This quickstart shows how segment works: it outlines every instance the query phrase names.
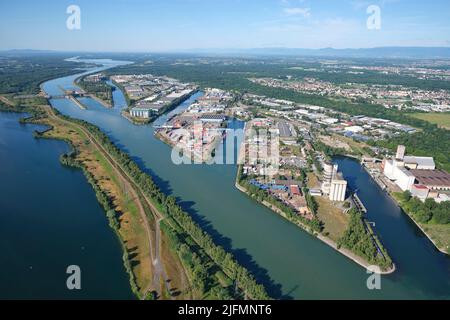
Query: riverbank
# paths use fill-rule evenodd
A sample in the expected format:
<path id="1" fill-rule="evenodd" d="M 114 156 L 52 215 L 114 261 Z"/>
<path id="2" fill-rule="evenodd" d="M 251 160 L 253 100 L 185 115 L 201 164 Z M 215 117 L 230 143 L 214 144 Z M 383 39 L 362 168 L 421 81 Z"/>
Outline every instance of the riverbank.
<path id="1" fill-rule="evenodd" d="M 79 100 L 72 96 L 69 96 L 69 100 L 72 102 L 81 109 L 84 110 L 88 109 L 87 108 L 86 106 L 82 104 Z"/>
<path id="2" fill-rule="evenodd" d="M 104 209 L 100 206 L 91 186 L 81 170 L 67 168 L 61 165 L 60 155 L 71 152 L 71 147 L 66 142 L 54 139 L 37 139 L 34 133 L 49 130 L 47 126 L 19 121 L 28 115 L 9 111 L 0 113 L 0 161 L 2 169 L 0 187 L 2 196 L 0 203 L 0 242 L 10 248 L 3 252 L 0 260 L 3 276 L 0 276 L 0 299 L 38 299 L 42 300 L 67 299 L 81 299 L 85 300 L 100 299 L 136 299 L 130 288 L 129 279 L 122 260 L 123 252 L 115 232 L 109 227 Z M 82 290 L 66 290 L 66 267 L 73 264 L 80 265 L 82 272 Z"/>
<path id="3" fill-rule="evenodd" d="M 311 228 L 305 225 L 300 222 L 295 222 L 294 224 L 329 246 L 359 265 L 365 269 L 369 270 L 372 265 L 362 258 L 356 255 L 348 249 L 343 248 L 339 248 L 336 242 L 329 238 L 319 233 L 311 231 Z M 260 203 L 287 220 L 293 222 L 289 219 L 288 219 L 284 212 L 270 204 L 264 201 L 265 202 L 258 202 Z M 235 187 L 242 192 L 253 199 L 253 198 L 248 192 L 245 187 L 241 186 L 238 181 L 239 172 L 236 177 Z M 379 266 L 380 274 L 386 275 L 387 274 L 391 274 L 396 271 L 395 263 L 391 268 L 383 272 Z"/>
<path id="4" fill-rule="evenodd" d="M 124 174 L 123 176 L 137 193 L 132 199 L 139 199 L 143 207 L 148 207 L 153 214 L 159 212 L 156 218 L 156 235 L 158 235 L 159 225 L 164 220 L 166 226 L 165 231 L 170 235 L 162 234 L 155 237 L 155 243 L 167 246 L 166 249 L 152 250 L 156 252 L 171 252 L 182 259 L 182 263 L 170 263 L 160 267 L 155 266 L 155 270 L 159 270 L 162 275 L 172 270 L 172 277 L 160 277 L 160 280 L 152 283 L 159 283 L 163 286 L 176 286 L 176 297 L 183 298 L 183 292 L 179 293 L 184 287 L 189 288 L 186 292 L 190 297 L 199 299 L 203 297 L 203 283 L 195 271 L 201 265 L 192 265 L 186 258 L 186 254 L 197 254 L 202 259 L 201 266 L 206 267 L 208 275 L 207 280 L 214 293 L 207 293 L 211 298 L 230 297 L 235 288 L 231 286 L 234 272 L 230 268 L 239 271 L 236 281 L 240 282 L 239 286 L 248 297 L 256 299 L 267 299 L 268 297 L 261 285 L 255 283 L 254 279 L 246 269 L 237 264 L 222 248 L 212 244 L 211 240 L 191 219 L 187 214 L 183 213 L 177 204 L 172 201 L 170 206 L 165 205 L 165 195 L 156 189 L 149 176 L 145 175 L 146 179 L 142 180 L 143 174 L 134 162 L 126 160 L 126 167 L 121 169 L 122 164 L 115 162 L 115 152 L 120 160 L 129 158 L 124 153 L 112 145 L 105 136 L 95 127 L 85 122 L 57 115 L 51 116 L 47 114 L 52 121 L 62 117 L 61 121 L 66 121 L 80 127 L 74 128 L 70 124 L 61 129 L 70 131 L 65 133 L 71 135 L 78 130 L 91 132 L 93 129 L 92 138 L 103 142 L 98 142 L 100 148 L 112 151 L 108 156 L 111 166 Z M 221 279 L 227 279 L 227 288 L 223 288 L 219 283 L 215 275 L 218 269 L 224 270 Z M 173 298 L 170 290 L 161 290 L 160 297 Z M 186 239 L 187 242 L 174 242 L 174 238 L 186 238 L 186 233 L 192 236 L 192 240 Z M 191 275 L 178 283 L 175 277 L 182 274 Z M 174 265 L 184 265 L 189 271 L 174 270 Z M 181 245 L 191 250 L 180 255 L 178 251 Z M 167 262 L 167 255 L 150 260 Z M 111 175 L 107 172 L 103 172 L 100 176 L 107 179 Z M 126 196 L 131 192 L 122 189 L 122 194 Z M 139 182 L 133 182 L 136 177 L 140 177 Z M 86 144 L 86 139 L 80 139 L 87 145 L 91 145 L 91 143 Z M 153 198 L 155 190 L 157 194 L 157 199 Z M 198 243 L 191 248 L 192 241 Z M 130 233 L 134 234 L 132 227 L 130 225 Z M 226 256 L 225 261 L 218 256 Z M 106 148 L 100 146 L 106 142 Z M 225 262 L 227 263 L 227 267 L 221 265 Z M 127 270 L 131 264 L 126 263 Z M 170 229 L 166 230 L 168 225 Z"/>
<path id="5" fill-rule="evenodd" d="M 439 240 L 438 240 L 430 234 L 431 233 L 425 229 L 428 227 L 430 227 L 430 225 L 420 223 L 416 221 L 412 214 L 411 214 L 402 206 L 400 201 L 396 198 L 395 194 L 389 191 L 387 193 L 394 202 L 401 208 L 402 212 L 408 216 L 409 218 L 422 232 L 430 241 L 435 247 L 436 249 L 450 257 L 450 244 L 444 245 L 446 244 L 439 244 Z M 448 229 L 446 234 L 450 234 L 450 225 L 440 225 L 443 227 Z"/>
<path id="6" fill-rule="evenodd" d="M 123 263 L 129 275 L 131 287 L 135 295 L 140 298 L 146 298 L 149 292 L 155 291 L 155 297 L 165 297 L 169 299 L 177 299 L 192 298 L 190 283 L 186 277 L 177 254 L 169 249 L 165 235 L 159 234 L 159 222 L 154 216 L 153 212 L 125 173 L 119 168 L 117 163 L 114 159 L 89 130 L 65 117 L 59 116 L 50 106 L 36 106 L 34 111 L 28 107 L 27 111 L 35 114 L 35 118 L 29 116 L 28 122 L 46 125 L 48 129 L 36 133 L 35 137 L 63 140 L 70 144 L 73 151 L 61 157 L 61 162 L 65 165 L 81 168 L 96 194 L 98 200 L 105 210 L 110 226 L 116 233 L 123 249 Z M 165 261 L 166 266 L 160 267 L 158 261 Z M 8 110 L 18 112 L 23 110 Z M 172 296 L 175 289 L 177 294 Z"/>
<path id="7" fill-rule="evenodd" d="M 67 155 L 62 158 L 63 164 L 73 166 L 80 167 L 96 192 L 97 198 L 104 208 L 110 222 L 110 226 L 115 230 L 124 252 L 123 258 L 125 267 L 129 274 L 131 287 L 138 298 L 144 298 L 148 292 L 153 290 L 160 295 L 162 290 L 159 283 L 153 280 L 154 269 L 153 262 L 155 258 L 153 253 L 157 251 L 153 242 L 155 237 L 155 221 L 150 220 L 150 216 L 136 191 L 114 165 L 112 159 L 91 134 L 83 128 L 65 119 L 61 119 L 48 107 L 44 107 L 48 117 L 37 120 L 38 123 L 49 125 L 52 129 L 41 135 L 42 138 L 60 139 L 69 143 L 73 149 L 71 156 Z"/>
<path id="8" fill-rule="evenodd" d="M 112 103 L 108 101 L 106 101 L 98 97 L 94 94 L 88 94 L 88 98 L 89 97 L 101 104 L 103 107 L 108 108 L 112 108 Z"/>
<path id="9" fill-rule="evenodd" d="M 245 139 L 241 145 L 239 149 L 238 158 L 238 163 L 239 163 L 235 179 L 235 187 L 240 191 L 244 193 L 251 198 L 261 204 L 268 208 L 290 222 L 294 224 L 329 246 L 357 264 L 366 269 L 374 265 L 370 263 L 363 258 L 357 255 L 348 249 L 344 248 L 338 246 L 337 242 L 330 238 L 314 230 L 300 221 L 292 221 L 283 211 L 271 204 L 265 201 L 258 201 L 250 194 L 246 188 L 239 184 L 242 167 L 242 163 L 244 163 L 245 157 Z M 394 262 L 391 267 L 384 271 L 379 265 L 380 274 L 392 274 L 396 269 Z M 372 235 L 378 240 L 376 235 Z"/>

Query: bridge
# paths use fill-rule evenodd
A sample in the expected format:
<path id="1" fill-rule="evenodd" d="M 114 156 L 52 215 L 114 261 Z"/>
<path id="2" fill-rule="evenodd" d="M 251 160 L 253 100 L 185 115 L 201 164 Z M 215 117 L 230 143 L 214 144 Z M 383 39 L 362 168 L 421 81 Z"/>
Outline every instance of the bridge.
<path id="1" fill-rule="evenodd" d="M 48 99 L 65 99 L 70 97 L 66 95 L 65 95 L 46 95 L 45 97 Z"/>
<path id="2" fill-rule="evenodd" d="M 62 94 L 50 95 L 46 95 L 44 96 L 48 99 L 73 99 L 81 97 L 85 97 L 87 95 L 85 91 L 83 90 L 64 89 L 63 87 L 59 86 L 59 89 L 63 92 Z"/>
<path id="3" fill-rule="evenodd" d="M 70 100 L 81 109 L 86 109 L 86 105 L 85 107 L 77 98 L 86 96 L 85 95 L 84 93 L 78 93 L 74 94 L 72 93 L 68 93 L 64 95 L 46 95 L 45 97 L 50 100 L 51 99 L 68 99 Z"/>
<path id="4" fill-rule="evenodd" d="M 363 156 L 361 160 L 361 164 L 370 163 L 382 162 L 384 160 L 380 159 L 379 159 L 375 157 L 367 157 Z"/>

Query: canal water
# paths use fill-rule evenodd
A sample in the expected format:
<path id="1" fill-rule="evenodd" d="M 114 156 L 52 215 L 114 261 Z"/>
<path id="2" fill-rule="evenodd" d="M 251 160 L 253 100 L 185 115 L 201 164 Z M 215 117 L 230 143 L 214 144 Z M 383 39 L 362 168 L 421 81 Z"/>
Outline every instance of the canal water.
<path id="1" fill-rule="evenodd" d="M 177 197 L 185 209 L 214 237 L 215 241 L 234 253 L 240 262 L 253 272 L 275 298 L 314 299 L 450 299 L 450 259 L 434 249 L 430 243 L 390 200 L 363 171 L 357 162 L 346 159 L 336 159 L 353 189 L 358 187 L 360 196 L 368 209 L 369 220 L 376 222 L 376 229 L 398 267 L 398 271 L 392 275 L 382 276 L 382 290 L 368 290 L 366 284 L 368 276 L 365 270 L 312 236 L 250 199 L 234 187 L 236 172 L 236 165 L 174 165 L 171 160 L 171 149 L 153 136 L 153 125 L 135 126 L 119 114 L 126 103 L 120 89 L 113 92 L 114 108 L 106 109 L 94 100 L 87 98 L 81 100 L 89 108 L 82 110 L 66 99 L 51 101 L 52 105 L 65 114 L 88 121 L 100 127 L 117 145 L 130 154 L 139 165 L 150 174 L 164 191 Z M 75 75 L 46 82 L 43 87 L 48 94 L 60 94 L 60 87 L 71 86 Z M 195 95 L 178 108 L 185 108 L 199 96 Z M 235 121 L 234 126 L 241 127 L 242 123 Z"/>
<path id="2" fill-rule="evenodd" d="M 375 223 L 375 229 L 378 233 L 382 241 L 387 247 L 396 264 L 397 272 L 390 277 L 399 283 L 406 283 L 414 294 L 427 296 L 432 292 L 436 298 L 450 298 L 450 258 L 439 252 L 414 223 L 399 207 L 392 198 L 388 196 L 370 176 L 357 160 L 338 156 L 335 160 L 352 190 L 357 191 L 358 195 L 368 210 L 366 216 L 368 220 Z"/>

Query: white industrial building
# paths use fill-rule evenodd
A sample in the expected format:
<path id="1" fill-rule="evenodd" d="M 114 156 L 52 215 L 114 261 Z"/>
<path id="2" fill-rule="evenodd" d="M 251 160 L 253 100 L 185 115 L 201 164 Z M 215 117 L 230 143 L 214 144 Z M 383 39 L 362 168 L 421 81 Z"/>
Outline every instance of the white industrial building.
<path id="1" fill-rule="evenodd" d="M 328 194 L 330 193 L 331 183 L 333 177 L 335 173 L 338 169 L 338 166 L 325 162 L 324 162 L 322 166 L 323 167 L 322 178 L 322 182 L 321 189 L 324 194 Z"/>
<path id="2" fill-rule="evenodd" d="M 332 201 L 338 201 L 340 202 L 345 201 L 346 190 L 347 186 L 347 181 L 340 177 L 332 180 L 330 189 L 329 198 Z"/>
<path id="3" fill-rule="evenodd" d="M 432 157 L 424 157 L 408 156 L 404 156 L 403 160 L 404 162 L 404 166 L 409 169 L 418 170 L 435 170 L 436 168 L 434 160 Z"/>
<path id="4" fill-rule="evenodd" d="M 150 118 L 151 115 L 153 111 L 152 110 L 148 108 L 135 107 L 130 110 L 130 114 L 132 117 L 143 118 Z"/>
<path id="5" fill-rule="evenodd" d="M 334 164 L 326 163 L 326 161 L 323 165 L 323 170 L 321 190 L 323 194 L 328 195 L 331 201 L 345 201 L 346 190 L 347 186 L 347 181 L 341 177 L 343 176 L 338 172 L 338 166 Z"/>
<path id="6" fill-rule="evenodd" d="M 406 191 L 412 191 L 416 178 L 411 170 L 435 170 L 435 163 L 432 157 L 427 157 L 405 156 L 405 147 L 402 145 L 398 145 L 397 151 L 395 159 L 389 160 L 384 161 L 384 170 L 383 172 L 386 177 L 397 184 L 401 190 Z"/>
<path id="7" fill-rule="evenodd" d="M 385 165 L 385 169 L 384 173 L 386 177 L 393 181 L 399 186 L 402 191 L 411 190 L 412 186 L 414 185 L 415 179 L 414 175 L 407 169 L 403 166 L 398 166 L 398 162 L 395 162 L 395 160 L 389 160 L 391 161 L 386 161 Z"/>
<path id="8" fill-rule="evenodd" d="M 358 133 L 362 133 L 364 130 L 364 128 L 360 126 L 350 126 L 343 129 L 347 132 Z"/>

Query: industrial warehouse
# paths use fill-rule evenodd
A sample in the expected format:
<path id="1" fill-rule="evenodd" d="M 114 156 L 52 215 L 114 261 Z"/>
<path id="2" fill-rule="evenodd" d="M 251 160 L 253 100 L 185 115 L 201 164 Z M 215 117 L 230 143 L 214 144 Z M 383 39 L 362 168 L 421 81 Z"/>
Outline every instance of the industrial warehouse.
<path id="1" fill-rule="evenodd" d="M 436 170 L 436 166 L 433 157 L 405 156 L 406 148 L 402 145 L 398 145 L 397 152 L 395 158 L 383 161 L 382 169 L 385 177 L 396 184 L 402 191 L 410 191 L 412 195 L 424 201 L 428 198 L 433 198 L 437 202 L 441 202 L 450 200 L 450 174 L 443 170 Z"/>

